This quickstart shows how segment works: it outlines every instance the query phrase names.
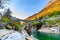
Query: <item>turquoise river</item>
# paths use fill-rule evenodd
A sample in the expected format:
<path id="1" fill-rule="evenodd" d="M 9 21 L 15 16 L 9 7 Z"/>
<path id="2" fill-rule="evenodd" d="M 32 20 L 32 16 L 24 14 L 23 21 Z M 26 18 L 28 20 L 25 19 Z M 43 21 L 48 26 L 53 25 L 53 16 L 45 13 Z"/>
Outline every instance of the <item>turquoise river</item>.
<path id="1" fill-rule="evenodd" d="M 46 33 L 37 31 L 33 33 L 33 36 L 39 40 L 60 40 L 60 34 L 58 34 Z"/>

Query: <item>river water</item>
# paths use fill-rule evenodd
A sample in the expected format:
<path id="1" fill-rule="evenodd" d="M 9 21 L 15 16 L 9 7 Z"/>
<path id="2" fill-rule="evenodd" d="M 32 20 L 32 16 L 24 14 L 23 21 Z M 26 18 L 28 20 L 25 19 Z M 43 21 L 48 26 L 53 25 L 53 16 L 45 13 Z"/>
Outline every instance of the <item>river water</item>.
<path id="1" fill-rule="evenodd" d="M 39 40 L 60 40 L 60 34 L 57 34 L 47 33 L 36 31 L 33 33 L 33 36 Z"/>

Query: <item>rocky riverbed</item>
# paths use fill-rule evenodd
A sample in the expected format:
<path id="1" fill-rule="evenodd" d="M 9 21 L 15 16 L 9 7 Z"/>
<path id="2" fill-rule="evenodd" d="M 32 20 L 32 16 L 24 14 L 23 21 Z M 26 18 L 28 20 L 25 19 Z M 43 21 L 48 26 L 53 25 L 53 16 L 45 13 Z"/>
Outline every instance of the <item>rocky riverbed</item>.
<path id="1" fill-rule="evenodd" d="M 26 38 L 29 40 L 34 40 L 36 39 L 31 36 L 29 36 L 25 35 L 28 34 L 26 32 L 22 33 L 12 30 L 11 30 L 4 29 L 0 30 L 0 40 L 26 40 Z"/>

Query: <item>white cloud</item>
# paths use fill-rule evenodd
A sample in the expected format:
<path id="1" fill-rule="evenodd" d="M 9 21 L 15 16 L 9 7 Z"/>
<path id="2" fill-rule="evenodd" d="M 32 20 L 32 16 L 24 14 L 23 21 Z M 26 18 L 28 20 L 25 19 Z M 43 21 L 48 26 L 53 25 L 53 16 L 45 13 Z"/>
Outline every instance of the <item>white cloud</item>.
<path id="1" fill-rule="evenodd" d="M 4 9 L 0 9 L 0 12 L 6 11 Z"/>

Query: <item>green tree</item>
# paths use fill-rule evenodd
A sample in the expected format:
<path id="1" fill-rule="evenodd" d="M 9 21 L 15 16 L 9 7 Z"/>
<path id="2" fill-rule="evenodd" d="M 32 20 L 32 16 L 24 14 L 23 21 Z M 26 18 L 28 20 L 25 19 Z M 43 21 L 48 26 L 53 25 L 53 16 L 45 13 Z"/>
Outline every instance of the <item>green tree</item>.
<path id="1" fill-rule="evenodd" d="M 11 18 L 11 12 L 9 8 L 8 8 L 6 12 L 5 13 L 4 17 Z"/>

